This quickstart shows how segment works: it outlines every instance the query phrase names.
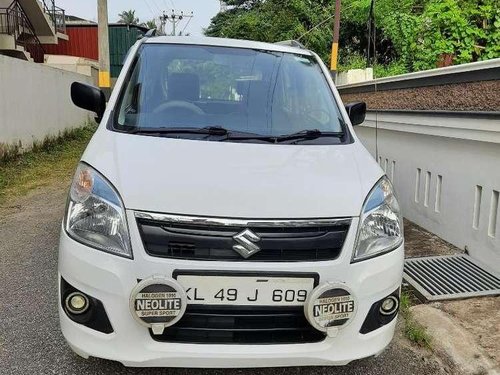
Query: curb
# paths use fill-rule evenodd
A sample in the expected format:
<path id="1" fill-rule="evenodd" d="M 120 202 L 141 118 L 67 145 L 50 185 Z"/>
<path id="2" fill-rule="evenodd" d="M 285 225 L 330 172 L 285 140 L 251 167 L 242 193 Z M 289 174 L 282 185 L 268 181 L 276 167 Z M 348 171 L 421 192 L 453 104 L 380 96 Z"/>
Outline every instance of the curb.
<path id="1" fill-rule="evenodd" d="M 456 373 L 467 375 L 500 375 L 500 365 L 491 360 L 481 347 L 477 343 L 471 333 L 466 330 L 448 314 L 440 310 L 428 305 L 418 305 L 410 308 L 413 317 L 416 322 L 425 328 L 432 341 L 432 350 Z"/>

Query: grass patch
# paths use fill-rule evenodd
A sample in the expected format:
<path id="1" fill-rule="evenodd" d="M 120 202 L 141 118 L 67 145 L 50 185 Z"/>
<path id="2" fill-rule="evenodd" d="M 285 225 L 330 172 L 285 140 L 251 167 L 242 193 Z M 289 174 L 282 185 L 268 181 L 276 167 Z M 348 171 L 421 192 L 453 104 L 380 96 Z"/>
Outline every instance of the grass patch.
<path id="1" fill-rule="evenodd" d="M 425 328 L 415 321 L 411 313 L 410 307 L 412 306 L 412 301 L 411 297 L 407 292 L 403 291 L 401 295 L 400 306 L 400 312 L 405 321 L 404 328 L 404 333 L 406 338 L 418 345 L 427 349 L 431 349 L 431 339 L 425 330 Z"/>
<path id="2" fill-rule="evenodd" d="M 23 154 L 11 156 L 0 161 L 0 203 L 17 196 L 23 195 L 32 190 L 41 187 L 46 186 L 59 181 L 69 181 L 76 166 L 85 148 L 96 129 L 96 125 L 87 125 L 87 126 L 63 132 L 60 136 L 48 138 L 42 142 L 34 145 L 32 150 Z"/>
<path id="3" fill-rule="evenodd" d="M 412 305 L 410 296 L 407 292 L 403 291 L 401 294 L 400 307 L 402 315 L 406 315 L 410 314 L 410 311 L 409 310 L 411 306 Z"/>

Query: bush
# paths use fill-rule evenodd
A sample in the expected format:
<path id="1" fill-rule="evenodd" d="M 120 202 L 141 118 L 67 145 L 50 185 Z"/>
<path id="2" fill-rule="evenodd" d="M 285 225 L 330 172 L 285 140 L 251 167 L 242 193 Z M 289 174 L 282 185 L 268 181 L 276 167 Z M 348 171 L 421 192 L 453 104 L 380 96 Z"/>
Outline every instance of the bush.
<path id="1" fill-rule="evenodd" d="M 340 72 L 346 71 L 354 69 L 365 69 L 367 66 L 367 61 L 365 57 L 359 54 L 353 52 L 343 58 L 341 56 L 341 62 L 339 63 L 338 70 Z"/>
<path id="2" fill-rule="evenodd" d="M 392 62 L 387 65 L 376 65 L 374 68 L 374 78 L 381 78 L 390 76 L 394 76 L 404 74 L 409 72 L 405 64 L 402 60 L 398 60 Z"/>
<path id="3" fill-rule="evenodd" d="M 494 0 L 431 0 L 427 4 L 416 29 L 415 54 L 413 67 L 415 71 L 436 68 L 436 64 L 439 60 L 441 55 L 446 54 L 453 56 L 453 64 L 460 64 L 467 63 L 479 60 L 500 57 L 500 9 L 495 5 Z"/>
<path id="4" fill-rule="evenodd" d="M 376 64 L 374 67 L 374 78 L 379 78 L 404 74 L 409 72 L 402 59 L 393 61 L 386 65 L 380 64 Z M 344 62 L 339 63 L 339 72 L 347 71 L 354 69 L 367 69 L 367 62 L 365 57 L 359 54 L 353 53 L 352 54 L 343 58 Z"/>

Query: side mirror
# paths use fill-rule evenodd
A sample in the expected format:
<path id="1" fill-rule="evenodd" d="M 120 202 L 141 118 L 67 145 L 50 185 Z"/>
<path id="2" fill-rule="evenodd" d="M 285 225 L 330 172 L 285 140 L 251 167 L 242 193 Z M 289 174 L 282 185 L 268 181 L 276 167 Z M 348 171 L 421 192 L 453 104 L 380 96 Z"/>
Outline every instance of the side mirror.
<path id="1" fill-rule="evenodd" d="M 93 86 L 77 82 L 73 82 L 71 86 L 71 98 L 73 102 L 76 106 L 89 111 L 95 112 L 97 116 L 96 119 L 97 123 L 101 121 L 106 107 L 106 98 L 104 92 L 98 88 Z"/>
<path id="2" fill-rule="evenodd" d="M 364 122 L 365 121 L 366 113 L 366 103 L 364 102 L 354 102 L 346 105 L 345 108 L 348 114 L 350 119 L 353 126 L 358 125 Z"/>

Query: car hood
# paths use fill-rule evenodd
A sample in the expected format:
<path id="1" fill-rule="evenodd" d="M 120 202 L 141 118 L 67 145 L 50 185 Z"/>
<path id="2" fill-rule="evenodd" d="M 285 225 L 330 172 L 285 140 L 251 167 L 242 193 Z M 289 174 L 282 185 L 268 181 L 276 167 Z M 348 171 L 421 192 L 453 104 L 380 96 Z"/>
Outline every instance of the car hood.
<path id="1" fill-rule="evenodd" d="M 93 138 L 82 159 L 103 174 L 118 190 L 127 209 L 177 214 L 241 218 L 322 218 L 359 216 L 365 197 L 382 174 L 381 170 L 359 141 L 346 145 L 315 146 L 259 144 L 203 141 L 123 134 L 100 129 Z"/>

